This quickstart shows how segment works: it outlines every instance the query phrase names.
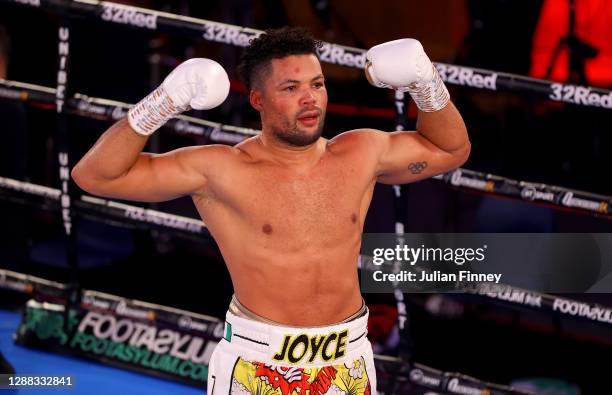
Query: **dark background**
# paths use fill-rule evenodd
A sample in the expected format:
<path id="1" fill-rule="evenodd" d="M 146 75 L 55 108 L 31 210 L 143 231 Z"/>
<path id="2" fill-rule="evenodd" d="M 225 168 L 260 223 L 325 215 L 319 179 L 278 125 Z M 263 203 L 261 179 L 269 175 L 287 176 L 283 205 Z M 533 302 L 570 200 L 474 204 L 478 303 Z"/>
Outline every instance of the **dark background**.
<path id="1" fill-rule="evenodd" d="M 310 28 L 317 38 L 340 44 L 364 48 L 395 38 L 414 37 L 421 40 L 431 60 L 526 75 L 532 70 L 533 42 L 545 1 L 453 0 L 364 2 L 338 1 L 182 1 L 137 1 L 124 3 L 259 29 L 299 24 Z M 604 326 L 543 315 L 472 297 L 441 297 L 443 309 L 432 309 L 432 296 L 409 296 L 411 350 L 414 359 L 440 369 L 458 371 L 491 381 L 508 382 L 519 377 L 546 376 L 577 384 L 586 394 L 608 382 L 603 362 L 612 355 L 612 331 Z M 483 91 L 465 87 L 448 86 L 469 130 L 473 153 L 464 168 L 512 178 L 555 185 L 612 196 L 610 177 L 612 137 L 610 110 L 554 103 L 523 95 Z M 218 249 L 210 242 L 195 242 L 167 232 L 137 230 L 85 219 L 79 222 L 79 277 L 82 287 L 222 317 L 233 290 Z M 147 95 L 179 61 L 196 56 L 215 58 L 225 65 L 232 79 L 241 48 L 109 24 L 76 19 L 71 26 L 70 88 L 75 92 L 132 103 Z M 452 189 L 432 179 L 404 187 L 407 232 L 611 232 L 612 226 L 608 219 L 543 207 L 524 202 Z M 70 277 L 65 262 L 65 242 L 59 213 L 0 200 L 0 214 L 4 225 L 0 231 L 0 267 L 66 282 Z M 0 99 L 0 123 L 2 131 L 0 175 L 59 188 L 55 147 L 56 120 L 55 112 Z M 56 86 L 58 18 L 41 10 L 0 1 L 0 22 L 11 35 L 12 47 L 7 79 L 49 86 Z M 331 110 L 331 103 L 393 110 L 392 92 L 371 88 L 359 70 L 325 64 L 330 104 L 324 134 L 327 138 L 358 126 L 392 130 L 393 117 L 349 116 Z M 213 111 L 192 114 L 215 122 L 259 128 L 258 117 L 237 84 L 224 105 Z M 392 187 L 378 185 L 365 226 L 365 232 L 393 232 L 395 219 Z M 69 121 L 73 161 L 81 157 L 110 123 L 73 117 Z M 158 138 L 160 152 L 186 145 L 209 143 L 204 139 L 177 136 L 162 131 Z M 153 206 L 159 210 L 197 217 L 189 198 Z M 393 306 L 394 297 L 365 295 L 370 305 Z M 612 306 L 610 295 L 571 295 L 577 298 Z M 597 75 L 597 87 L 612 88 L 612 67 L 607 76 Z M 605 7 L 601 12 L 587 14 L 592 18 L 611 18 Z M 583 9 L 598 2 L 577 0 Z M 603 46 L 598 56 L 612 56 Z M 612 38 L 612 22 L 608 31 L 598 32 Z M 154 53 L 161 62 L 155 66 L 151 61 Z"/>

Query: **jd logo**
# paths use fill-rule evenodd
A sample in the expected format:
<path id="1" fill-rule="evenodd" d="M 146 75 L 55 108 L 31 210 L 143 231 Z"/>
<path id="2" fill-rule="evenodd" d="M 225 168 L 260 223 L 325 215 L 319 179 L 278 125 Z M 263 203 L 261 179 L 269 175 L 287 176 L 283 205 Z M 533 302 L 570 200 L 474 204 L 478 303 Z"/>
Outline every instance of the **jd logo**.
<path id="1" fill-rule="evenodd" d="M 317 335 L 309 336 L 305 334 L 301 334 L 294 337 L 290 335 L 285 336 L 281 351 L 274 355 L 273 359 L 277 361 L 284 361 L 294 364 L 301 362 L 308 354 L 307 363 L 312 363 L 320 353 L 321 359 L 326 362 L 337 359 L 345 355 L 348 333 L 348 329 L 337 333 L 333 332 L 325 335 Z M 335 348 L 329 348 L 334 344 Z"/>

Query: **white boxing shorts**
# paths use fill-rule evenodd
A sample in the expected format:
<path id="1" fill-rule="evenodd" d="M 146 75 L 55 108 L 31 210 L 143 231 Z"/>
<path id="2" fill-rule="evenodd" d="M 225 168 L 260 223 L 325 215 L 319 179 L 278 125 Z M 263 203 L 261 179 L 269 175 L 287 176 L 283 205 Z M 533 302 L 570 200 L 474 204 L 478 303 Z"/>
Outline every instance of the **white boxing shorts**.
<path id="1" fill-rule="evenodd" d="M 363 395 L 376 395 L 376 383 L 375 370 L 371 345 L 367 338 L 368 313 L 366 309 L 364 314 L 347 322 L 328 326 L 310 328 L 290 327 L 267 323 L 237 316 L 228 310 L 226 317 L 225 335 L 214 351 L 209 362 L 208 381 L 208 395 L 245 395 L 250 394 L 273 395 L 338 395 L 342 394 Z"/>

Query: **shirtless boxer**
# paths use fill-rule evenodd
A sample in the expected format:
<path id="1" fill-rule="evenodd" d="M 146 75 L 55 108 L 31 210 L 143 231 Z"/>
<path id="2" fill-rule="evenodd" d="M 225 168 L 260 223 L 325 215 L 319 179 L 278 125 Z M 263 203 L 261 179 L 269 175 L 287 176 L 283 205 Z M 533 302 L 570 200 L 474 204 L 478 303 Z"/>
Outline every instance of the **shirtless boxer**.
<path id="1" fill-rule="evenodd" d="M 356 268 L 364 220 L 376 182 L 401 185 L 455 169 L 466 161 L 470 148 L 466 128 L 445 87 L 418 40 L 406 39 L 380 44 L 367 52 L 366 76 L 376 86 L 409 91 L 419 108 L 417 131 L 388 133 L 370 129 L 349 130 L 330 140 L 321 137 L 327 103 L 325 81 L 316 52 L 318 42 L 302 29 L 289 28 L 268 31 L 247 46 L 239 69 L 249 92 L 250 103 L 261 115 L 262 133 L 235 146 L 213 145 L 189 147 L 162 154 L 141 153 L 149 135 L 170 118 L 189 108 L 210 109 L 222 103 L 230 89 L 227 75 L 220 65 L 208 59 L 193 59 L 178 66 L 158 88 L 129 111 L 127 118 L 119 121 L 107 130 L 71 172 L 79 187 L 99 196 L 155 203 L 190 194 L 202 218 L 218 244 L 231 275 L 235 293 L 226 317 L 226 335 L 216 348 L 209 365 L 209 393 L 324 394 L 370 394 L 376 391 L 372 351 L 366 337 L 368 313 L 361 296 Z"/>

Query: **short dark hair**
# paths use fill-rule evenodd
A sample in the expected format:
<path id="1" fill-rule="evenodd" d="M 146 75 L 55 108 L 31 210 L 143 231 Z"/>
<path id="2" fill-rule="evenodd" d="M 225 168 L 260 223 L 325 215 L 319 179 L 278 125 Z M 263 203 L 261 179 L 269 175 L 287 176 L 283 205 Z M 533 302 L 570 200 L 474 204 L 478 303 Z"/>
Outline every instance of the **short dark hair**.
<path id="1" fill-rule="evenodd" d="M 322 43 L 318 40 L 314 39 L 311 33 L 307 29 L 300 27 L 285 27 L 278 29 L 270 29 L 266 31 L 258 37 L 251 40 L 250 44 L 243 53 L 237 69 L 239 77 L 249 90 L 258 83 L 262 71 L 269 67 L 272 59 L 280 59 L 292 55 L 314 54 L 318 59 L 317 49 L 321 47 Z"/>
<path id="2" fill-rule="evenodd" d="M 4 27 L 0 23 L 0 58 L 4 58 L 7 62 L 10 54 L 11 41 L 8 33 Z"/>

